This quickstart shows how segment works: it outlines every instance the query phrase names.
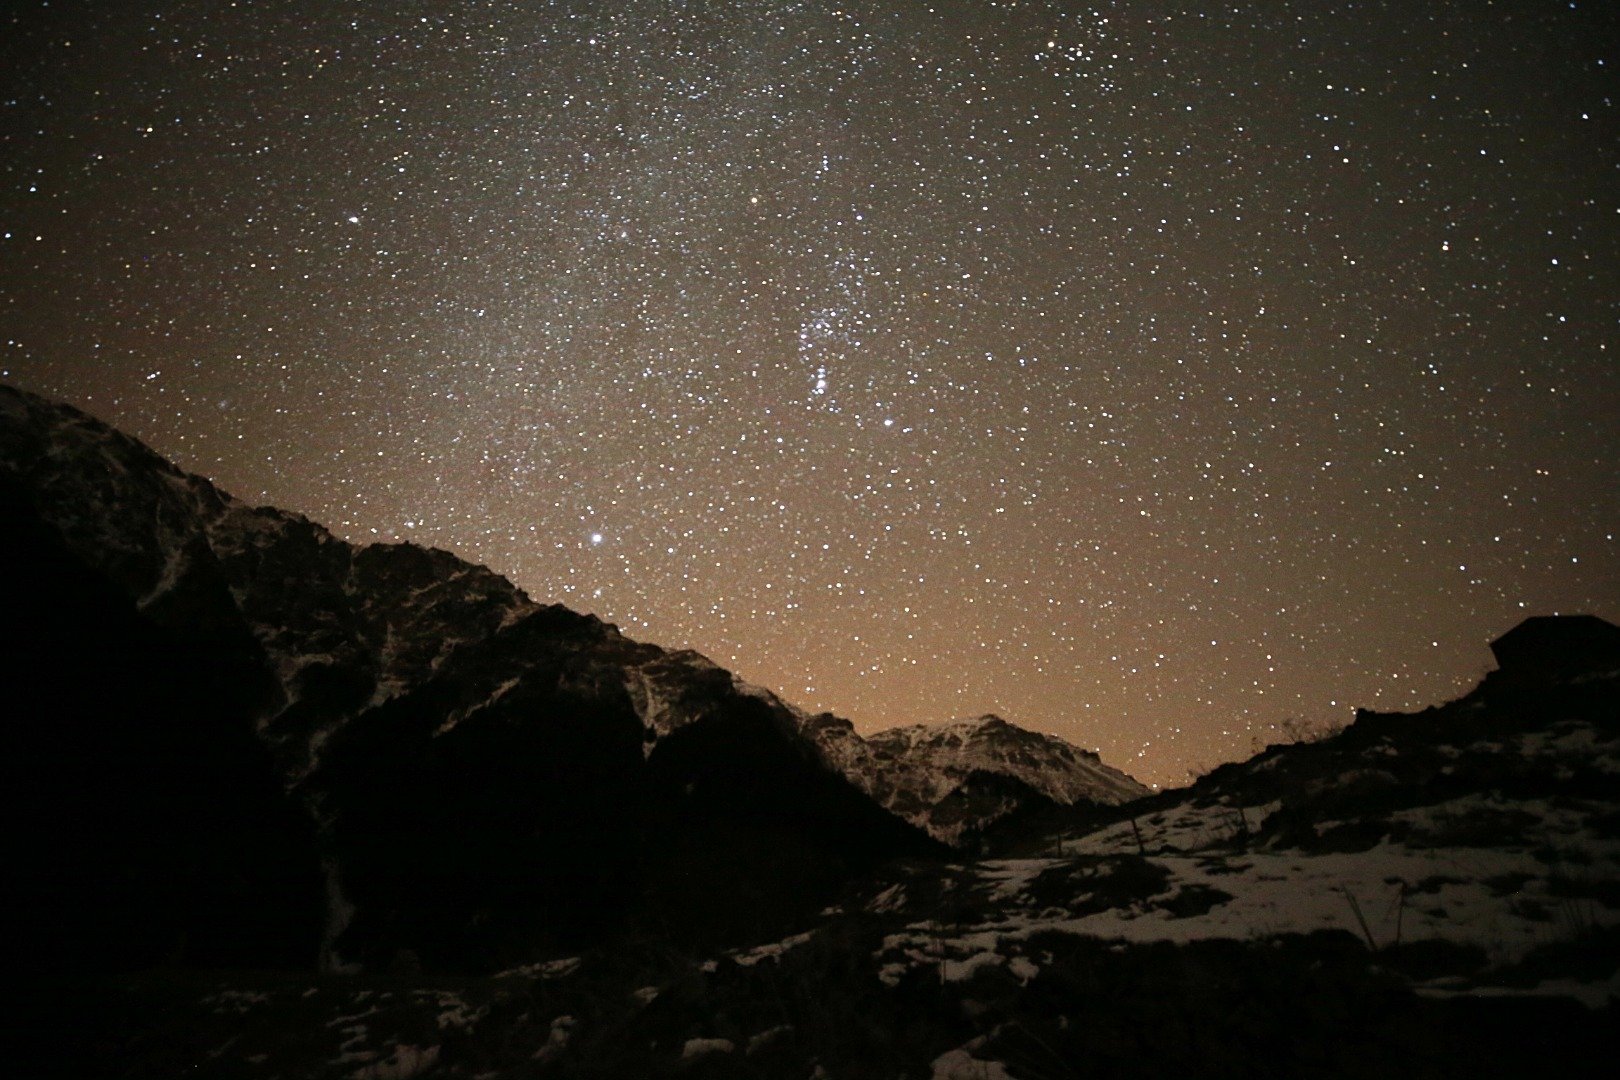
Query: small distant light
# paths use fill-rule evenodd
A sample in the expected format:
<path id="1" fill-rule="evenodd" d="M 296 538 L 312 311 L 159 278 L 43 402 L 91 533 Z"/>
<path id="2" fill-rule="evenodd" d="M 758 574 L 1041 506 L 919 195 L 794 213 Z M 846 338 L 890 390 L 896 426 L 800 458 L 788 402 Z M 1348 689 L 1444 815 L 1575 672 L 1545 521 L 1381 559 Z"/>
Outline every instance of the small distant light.
<path id="1" fill-rule="evenodd" d="M 594 545 L 598 545 L 602 543 L 604 539 L 603 533 L 592 533 L 590 536 L 590 542 Z"/>

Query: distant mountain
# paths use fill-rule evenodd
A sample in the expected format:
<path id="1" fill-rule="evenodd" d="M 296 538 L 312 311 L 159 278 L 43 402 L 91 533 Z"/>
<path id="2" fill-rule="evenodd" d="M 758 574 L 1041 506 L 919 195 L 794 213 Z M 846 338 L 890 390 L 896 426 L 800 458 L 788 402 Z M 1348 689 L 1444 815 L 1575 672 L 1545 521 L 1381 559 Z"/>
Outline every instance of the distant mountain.
<path id="1" fill-rule="evenodd" d="M 891 811 L 953 846 L 972 839 L 1003 819 L 1036 807 L 1114 805 L 1148 795 L 1151 790 L 1119 771 L 1103 764 L 1095 753 L 1081 749 L 1060 738 L 1024 729 L 993 715 L 941 724 L 900 727 L 861 738 L 847 721 L 824 715 L 805 723 L 823 752 L 858 786 Z"/>
<path id="2" fill-rule="evenodd" d="M 244 504 L 74 408 L 0 386 L 0 495 L 6 505 L 3 621 L 11 686 L 34 714 L 72 714 L 14 761 L 32 780 L 18 790 L 43 816 L 80 822 L 86 836 L 167 805 L 180 775 L 202 796 L 213 775 L 252 774 L 233 791 L 265 804 L 196 812 L 160 828 L 171 862 L 192 866 L 184 905 L 151 879 L 138 845 L 108 874 L 131 883 L 123 908 L 156 929 L 144 945 L 126 935 L 101 947 L 139 957 L 209 955 L 189 924 L 200 911 L 223 921 L 213 938 L 260 943 L 277 960 L 318 921 L 324 964 L 497 964 L 554 943 L 651 920 L 693 934 L 736 932 L 806 906 L 873 861 L 975 839 L 987 826 L 1043 806 L 1118 802 L 1146 791 L 1087 752 L 993 718 L 858 737 L 847 720 L 807 714 L 698 655 L 634 641 L 594 617 L 534 601 L 504 578 L 445 552 L 406 544 L 349 545 L 299 514 Z M 235 901 L 221 899 L 195 844 L 205 821 L 219 847 L 246 822 L 281 822 L 251 874 L 236 870 Z M 101 873 L 89 854 L 70 874 L 45 846 L 35 853 L 43 880 Z M 65 757 L 93 763 L 91 779 L 69 788 Z M 752 898 L 745 916 L 720 916 L 721 902 Z M 237 935 L 232 918 L 279 930 Z"/>

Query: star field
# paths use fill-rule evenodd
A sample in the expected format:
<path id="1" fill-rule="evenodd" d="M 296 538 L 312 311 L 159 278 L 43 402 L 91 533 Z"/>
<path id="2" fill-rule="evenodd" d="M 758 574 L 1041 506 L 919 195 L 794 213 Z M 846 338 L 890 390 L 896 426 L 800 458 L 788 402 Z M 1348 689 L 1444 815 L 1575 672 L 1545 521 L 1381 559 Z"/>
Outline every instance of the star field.
<path id="1" fill-rule="evenodd" d="M 1084 745 L 1147 782 L 1170 783 L 1267 741 L 1285 721 L 1344 722 L 1352 707 L 1417 708 L 1466 690 L 1490 665 L 1486 643 L 1527 614 L 1582 611 L 1620 620 L 1620 141 L 1615 120 L 1620 17 L 1605 3 L 1260 4 L 1201 8 L 1152 3 L 262 3 L 21 4 L 0 37 L 0 379 L 77 403 L 242 498 L 301 511 L 353 541 L 412 539 L 491 566 L 537 598 L 595 612 L 637 638 L 699 651 L 802 705 L 850 716 L 862 730 L 992 712 Z"/>

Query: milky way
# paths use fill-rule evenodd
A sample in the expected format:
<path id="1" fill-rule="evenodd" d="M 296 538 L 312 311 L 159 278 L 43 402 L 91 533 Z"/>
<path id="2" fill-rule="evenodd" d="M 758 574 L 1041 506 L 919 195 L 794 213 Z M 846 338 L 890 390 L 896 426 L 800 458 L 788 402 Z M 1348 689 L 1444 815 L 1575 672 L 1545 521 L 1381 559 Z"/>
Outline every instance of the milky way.
<path id="1" fill-rule="evenodd" d="M 1616 6 L 1602 3 L 1265 3 L 1183 10 L 1171 4 L 907 3 L 238 3 L 23 4 L 0 35 L 0 378 L 84 406 L 242 498 L 301 511 L 353 541 L 412 539 L 490 565 L 539 598 L 594 612 L 642 640 L 694 648 L 802 705 L 851 717 L 862 730 L 992 712 L 1092 748 L 1143 779 L 1166 784 L 1274 738 L 1280 724 L 1344 722 L 1354 706 L 1411 709 L 1452 697 L 1490 667 L 1486 642 L 1529 613 L 1585 611 L 1620 619 L 1620 198 Z"/>

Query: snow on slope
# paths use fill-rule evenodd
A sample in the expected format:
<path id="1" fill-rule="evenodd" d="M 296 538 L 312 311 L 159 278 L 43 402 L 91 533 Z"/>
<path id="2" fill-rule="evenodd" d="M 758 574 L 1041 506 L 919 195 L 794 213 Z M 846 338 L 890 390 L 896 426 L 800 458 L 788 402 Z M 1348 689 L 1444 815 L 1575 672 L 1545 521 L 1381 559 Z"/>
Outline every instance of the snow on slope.
<path id="1" fill-rule="evenodd" d="M 1130 944 L 1212 941 L 1261 942 L 1330 930 L 1349 935 L 1396 964 L 1427 949 L 1439 972 L 1420 979 L 1425 994 L 1554 992 L 1599 1007 L 1620 998 L 1620 957 L 1601 954 L 1620 922 L 1620 716 L 1614 711 L 1620 680 L 1602 669 L 1559 684 L 1541 680 L 1526 694 L 1523 672 L 1496 673 L 1464 699 L 1412 716 L 1365 713 L 1343 734 L 1316 744 L 1275 747 L 1247 762 L 1225 766 L 1192 788 L 1169 792 L 1118 811 L 1114 823 L 1042 843 L 1055 857 L 994 860 L 965 866 L 939 883 L 892 883 L 874 893 L 866 908 L 911 916 L 875 956 L 883 981 L 895 986 L 911 969 L 938 967 L 945 980 L 986 965 L 1039 961 L 1032 942 L 1052 933 Z M 947 895 L 950 921 L 935 915 Z"/>
<path id="2" fill-rule="evenodd" d="M 1347 932 L 1377 951 L 1429 941 L 1477 951 L 1481 969 L 1509 969 L 1541 949 L 1595 930 L 1620 926 L 1620 908 L 1582 892 L 1580 883 L 1620 881 L 1620 839 L 1591 823 L 1593 808 L 1560 808 L 1545 800 L 1503 802 L 1477 796 L 1412 811 L 1404 816 L 1420 833 L 1401 842 L 1387 840 L 1353 853 L 1265 850 L 1236 853 L 1223 846 L 1185 852 L 1162 850 L 1142 857 L 1068 855 L 1061 858 L 988 861 L 971 866 L 958 891 L 986 900 L 983 920 L 947 928 L 925 920 L 887 938 L 879 959 L 885 980 L 894 983 L 912 966 L 995 962 L 1023 955 L 1030 940 L 1047 931 L 1136 943 L 1228 939 L 1243 942 L 1328 930 Z M 1507 807 L 1539 819 L 1524 840 L 1487 845 L 1453 842 L 1458 824 Z M 1620 995 L 1620 970 L 1612 966 L 1562 990 L 1597 1007 Z M 1078 852 L 1111 846 L 1086 837 L 1072 845 Z M 1125 896 L 1114 894 L 1116 876 L 1136 878 Z M 1436 990 L 1473 984 L 1454 980 L 1436 984 Z"/>

